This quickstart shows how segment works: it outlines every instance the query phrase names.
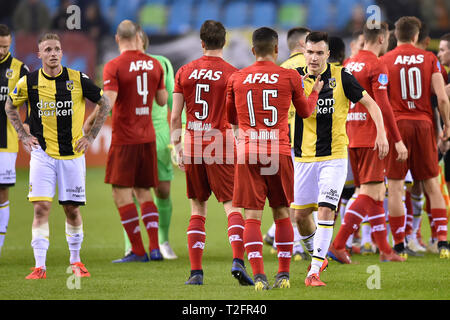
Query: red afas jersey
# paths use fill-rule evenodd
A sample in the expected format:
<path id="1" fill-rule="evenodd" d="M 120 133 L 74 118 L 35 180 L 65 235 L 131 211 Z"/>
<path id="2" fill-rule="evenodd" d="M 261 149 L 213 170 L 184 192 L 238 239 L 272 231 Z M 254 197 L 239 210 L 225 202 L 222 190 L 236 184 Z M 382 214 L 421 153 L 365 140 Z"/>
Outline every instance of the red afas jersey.
<path id="1" fill-rule="evenodd" d="M 104 91 L 110 90 L 117 92 L 117 98 L 112 110 L 112 139 L 111 144 L 117 145 L 134 144 L 140 144 L 155 141 L 155 134 L 151 116 L 153 100 L 157 90 L 165 89 L 163 70 L 159 62 L 155 59 L 137 50 L 129 50 L 123 52 L 120 56 L 110 61 L 105 65 L 103 73 Z"/>
<path id="2" fill-rule="evenodd" d="M 433 116 L 430 99 L 432 94 L 431 85 L 431 77 L 433 73 L 440 73 L 440 66 L 436 57 L 433 53 L 417 48 L 410 44 L 404 44 L 385 54 L 380 60 L 386 64 L 389 71 L 389 78 L 388 91 L 389 97 L 394 113 L 396 120 L 424 120 L 433 122 Z"/>
<path id="3" fill-rule="evenodd" d="M 291 148 L 289 140 L 288 117 L 288 112 L 292 101 L 298 115 L 302 117 L 309 117 L 313 112 L 317 102 L 318 95 L 315 91 L 308 99 L 304 96 L 301 77 L 297 71 L 283 68 L 270 61 L 257 61 L 252 65 L 233 74 L 229 80 L 227 90 L 227 107 L 228 119 L 230 123 L 239 125 L 239 142 L 244 144 L 246 148 L 238 148 L 238 152 L 245 151 L 246 154 L 253 153 L 265 153 L 269 154 L 276 153 L 287 155 L 291 155 Z M 252 150 L 253 142 L 258 146 L 258 150 Z"/>
<path id="4" fill-rule="evenodd" d="M 401 137 L 396 124 L 393 113 L 387 94 L 387 87 L 389 80 L 387 67 L 383 64 L 373 52 L 365 50 L 361 50 L 352 58 L 347 59 L 345 67 L 350 70 L 359 83 L 376 102 L 382 111 L 384 122 L 388 132 L 395 142 L 401 141 Z M 352 102 L 348 113 L 346 126 L 349 139 L 349 148 L 374 147 L 374 145 L 377 133 L 375 124 L 365 106 L 358 102 L 355 104 Z"/>
<path id="5" fill-rule="evenodd" d="M 225 106 L 226 96 L 226 86 L 228 78 L 238 69 L 219 57 L 207 56 L 202 57 L 187 64 L 181 67 L 176 74 L 175 79 L 174 93 L 179 93 L 183 94 L 186 105 L 186 119 L 185 154 L 188 155 L 201 156 L 198 152 L 214 141 L 216 136 L 221 133 L 225 144 L 227 128 L 229 133 L 228 139 L 234 142 L 230 126 L 226 118 Z M 195 145 L 202 145 L 199 151 L 190 149 Z"/>

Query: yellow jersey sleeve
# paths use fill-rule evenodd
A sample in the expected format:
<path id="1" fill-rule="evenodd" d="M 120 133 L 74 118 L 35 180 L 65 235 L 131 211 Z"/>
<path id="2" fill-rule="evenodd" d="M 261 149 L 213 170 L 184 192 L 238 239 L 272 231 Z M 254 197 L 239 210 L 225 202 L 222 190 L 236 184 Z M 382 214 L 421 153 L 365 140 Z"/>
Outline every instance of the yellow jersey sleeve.
<path id="1" fill-rule="evenodd" d="M 12 103 L 15 107 L 19 107 L 23 105 L 24 103 L 28 101 L 27 79 L 27 78 L 26 74 L 25 76 L 21 77 L 17 83 L 14 89 L 9 95 L 12 101 Z"/>

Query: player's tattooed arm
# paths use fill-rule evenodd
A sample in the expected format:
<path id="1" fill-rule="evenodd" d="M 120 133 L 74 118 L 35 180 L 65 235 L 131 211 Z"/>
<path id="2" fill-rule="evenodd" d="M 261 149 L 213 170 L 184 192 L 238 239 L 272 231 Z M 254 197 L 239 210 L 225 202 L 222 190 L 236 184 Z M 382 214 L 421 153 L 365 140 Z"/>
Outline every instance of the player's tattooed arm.
<path id="1" fill-rule="evenodd" d="M 21 120 L 20 115 L 17 108 L 14 106 L 10 97 L 8 97 L 5 106 L 5 111 L 9 120 L 17 132 L 19 138 L 23 143 L 26 150 L 30 152 L 33 146 L 38 147 L 39 143 L 36 137 L 33 136 L 29 133 L 25 129 Z"/>
<path id="2" fill-rule="evenodd" d="M 96 138 L 108 115 L 111 110 L 111 105 L 109 99 L 106 95 L 103 95 L 97 103 L 98 110 L 96 113 L 95 120 L 94 120 L 89 132 L 87 133 L 79 140 L 75 149 L 78 152 L 85 152 L 90 145 Z"/>

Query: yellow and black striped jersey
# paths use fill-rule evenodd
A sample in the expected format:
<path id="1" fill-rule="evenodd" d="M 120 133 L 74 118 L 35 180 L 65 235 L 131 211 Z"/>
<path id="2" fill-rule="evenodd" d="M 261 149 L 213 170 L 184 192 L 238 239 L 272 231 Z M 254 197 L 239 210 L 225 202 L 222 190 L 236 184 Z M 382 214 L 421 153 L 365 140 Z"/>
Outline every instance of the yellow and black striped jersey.
<path id="1" fill-rule="evenodd" d="M 290 55 L 290 57 L 280 65 L 282 67 L 288 69 L 296 69 L 300 67 L 302 67 L 306 65 L 305 59 L 303 53 L 298 52 Z M 291 102 L 291 105 L 289 109 L 288 121 L 289 129 L 289 135 L 291 146 L 292 149 L 294 146 L 295 115 L 296 113 L 295 108 Z"/>
<path id="2" fill-rule="evenodd" d="M 347 152 L 348 138 L 346 132 L 346 121 L 349 108 L 349 100 L 355 103 L 359 101 L 366 92 L 359 84 L 352 74 L 345 68 L 328 63 L 321 75 L 321 80 L 325 82 L 320 92 L 315 111 L 310 117 L 303 119 L 296 115 L 294 144 L 295 160 L 299 162 L 311 162 L 342 158 L 347 158 Z M 310 76 L 303 81 L 305 95 L 307 96 L 311 93 L 316 77 Z M 297 68 L 297 70 L 302 76 L 307 74 L 307 67 Z"/>
<path id="3" fill-rule="evenodd" d="M 82 72 L 63 67 L 60 73 L 55 77 L 48 76 L 42 68 L 21 78 L 10 95 L 14 106 L 18 107 L 28 101 L 28 118 L 31 134 L 37 138 L 42 149 L 50 156 L 57 159 L 72 159 L 83 155 L 75 151 L 75 144 L 83 135 L 82 129 L 85 112 L 85 97 L 96 104 L 102 96 L 102 90 L 98 87 Z"/>
<path id="4" fill-rule="evenodd" d="M 9 152 L 13 153 L 18 152 L 18 137 L 16 131 L 8 119 L 5 110 L 5 104 L 7 100 L 9 92 L 11 92 L 20 78 L 30 72 L 26 65 L 12 56 L 9 52 L 0 62 L 0 152 Z"/>

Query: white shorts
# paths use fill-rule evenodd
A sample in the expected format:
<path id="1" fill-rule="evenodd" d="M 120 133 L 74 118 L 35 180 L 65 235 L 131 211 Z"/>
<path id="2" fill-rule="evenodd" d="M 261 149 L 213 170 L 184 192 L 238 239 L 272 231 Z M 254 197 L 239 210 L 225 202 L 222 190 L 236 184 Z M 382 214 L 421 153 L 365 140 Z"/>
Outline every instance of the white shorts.
<path id="1" fill-rule="evenodd" d="M 60 204 L 84 205 L 86 201 L 85 190 L 85 178 L 86 174 L 85 157 L 84 155 L 74 159 L 55 159 L 46 154 L 40 147 L 31 152 L 29 185 L 29 191 L 28 198 L 30 202 L 39 201 L 52 201 L 55 194 L 56 183 L 58 186 L 58 199 Z"/>
<path id="2" fill-rule="evenodd" d="M 0 152 L 0 187 L 9 187 L 13 186 L 16 182 L 16 177 L 15 164 L 17 156 L 17 153 L 5 152 Z"/>
<path id="3" fill-rule="evenodd" d="M 328 207 L 335 211 L 339 201 L 347 177 L 348 159 L 333 159 L 329 160 L 316 162 L 295 162 L 294 169 L 294 202 L 291 204 L 291 208 L 300 209 L 324 207 Z"/>

